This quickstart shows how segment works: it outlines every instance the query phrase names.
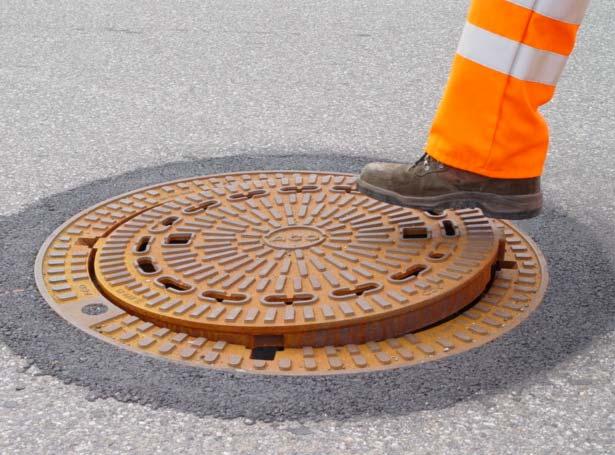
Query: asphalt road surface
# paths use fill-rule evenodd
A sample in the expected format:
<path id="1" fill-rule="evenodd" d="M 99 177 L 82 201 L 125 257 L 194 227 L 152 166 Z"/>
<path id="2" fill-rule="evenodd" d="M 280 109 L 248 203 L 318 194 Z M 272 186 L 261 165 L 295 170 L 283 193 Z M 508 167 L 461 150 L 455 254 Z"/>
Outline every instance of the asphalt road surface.
<path id="1" fill-rule="evenodd" d="M 132 354 L 90 338 L 61 320 L 43 301 L 34 287 L 33 264 L 36 251 L 49 233 L 72 214 L 115 194 L 153 183 L 212 172 L 274 168 L 355 171 L 371 159 L 414 160 L 419 156 L 463 24 L 467 1 L 390 0 L 376 1 L 277 1 L 3 0 L 0 8 L 0 454 L 81 453 L 360 454 L 453 453 L 615 453 L 615 124 L 615 40 L 612 1 L 595 1 L 589 11 L 577 49 L 566 70 L 553 103 L 544 111 L 551 124 L 553 143 L 544 181 L 547 205 L 543 216 L 520 224 L 535 238 L 550 262 L 551 285 L 543 306 L 520 328 L 484 348 L 419 367 L 371 375 L 328 378 L 265 378 L 192 369 Z"/>

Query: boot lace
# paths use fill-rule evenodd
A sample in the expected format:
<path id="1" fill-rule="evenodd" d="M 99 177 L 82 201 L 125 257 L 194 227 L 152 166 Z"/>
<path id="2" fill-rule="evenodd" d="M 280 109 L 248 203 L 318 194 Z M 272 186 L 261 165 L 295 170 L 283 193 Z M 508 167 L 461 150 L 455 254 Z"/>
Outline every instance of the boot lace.
<path id="1" fill-rule="evenodd" d="M 424 173 L 429 171 L 438 169 L 442 167 L 441 163 L 440 163 L 432 158 L 425 152 L 416 162 L 408 167 L 408 170 L 419 167 L 423 168 Z"/>

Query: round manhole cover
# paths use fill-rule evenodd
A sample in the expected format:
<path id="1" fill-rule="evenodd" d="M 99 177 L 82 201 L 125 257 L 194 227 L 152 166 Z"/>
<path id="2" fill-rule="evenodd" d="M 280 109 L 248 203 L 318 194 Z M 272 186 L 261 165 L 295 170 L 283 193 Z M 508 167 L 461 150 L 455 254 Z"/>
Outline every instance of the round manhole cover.
<path id="1" fill-rule="evenodd" d="M 59 228 L 47 241 L 38 256 L 36 271 L 39 288 L 52 307 L 72 324 L 107 341 L 144 353 L 201 366 L 280 374 L 324 374 L 392 368 L 431 360 L 479 346 L 516 326 L 541 300 L 546 284 L 546 269 L 541 255 L 529 239 L 507 223 L 485 218 L 479 210 L 469 209 L 433 214 L 390 205 L 370 199 L 356 191 L 354 175 L 286 171 L 224 174 L 167 183 L 117 197 L 81 213 Z"/>

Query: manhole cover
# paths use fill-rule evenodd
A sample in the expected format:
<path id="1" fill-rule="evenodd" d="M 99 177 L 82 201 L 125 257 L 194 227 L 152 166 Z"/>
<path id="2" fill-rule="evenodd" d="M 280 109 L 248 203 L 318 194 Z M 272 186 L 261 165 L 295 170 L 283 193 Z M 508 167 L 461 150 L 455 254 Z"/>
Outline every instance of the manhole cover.
<path id="1" fill-rule="evenodd" d="M 541 302 L 547 279 L 543 258 L 531 241 L 508 223 L 485 218 L 479 210 L 467 209 L 434 214 L 393 206 L 370 199 L 357 192 L 353 175 L 286 171 L 224 174 L 167 183 L 120 196 L 82 212 L 55 231 L 40 251 L 36 266 L 37 283 L 45 298 L 60 315 L 83 330 L 105 340 L 143 353 L 200 366 L 278 374 L 324 374 L 391 368 L 432 360 L 479 346 L 516 326 Z"/>

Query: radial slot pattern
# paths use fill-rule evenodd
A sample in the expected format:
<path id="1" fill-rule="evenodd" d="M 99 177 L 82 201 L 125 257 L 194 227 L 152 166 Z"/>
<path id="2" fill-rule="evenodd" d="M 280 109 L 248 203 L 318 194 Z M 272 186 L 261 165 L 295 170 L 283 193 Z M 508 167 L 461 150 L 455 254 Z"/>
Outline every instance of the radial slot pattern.
<path id="1" fill-rule="evenodd" d="M 432 214 L 380 203 L 356 192 L 353 175 L 286 171 L 214 175 L 143 189 L 101 204 L 73 218 L 53 234 L 39 253 L 36 272 L 39 288 L 56 311 L 72 323 L 101 338 L 140 352 L 196 365 L 277 374 L 324 374 L 390 368 L 431 360 L 483 344 L 519 323 L 541 301 L 546 281 L 544 262 L 534 245 L 511 225 L 485 218 L 480 211 L 471 209 Z"/>

